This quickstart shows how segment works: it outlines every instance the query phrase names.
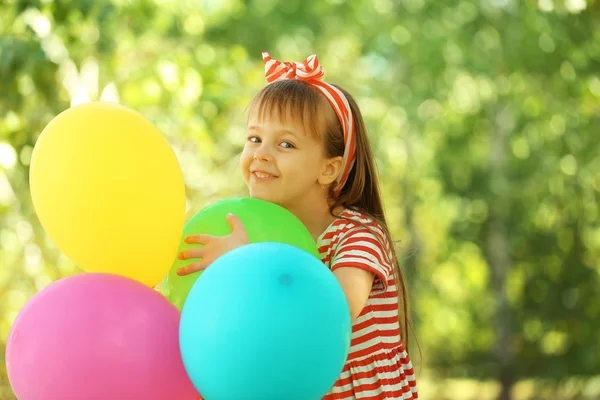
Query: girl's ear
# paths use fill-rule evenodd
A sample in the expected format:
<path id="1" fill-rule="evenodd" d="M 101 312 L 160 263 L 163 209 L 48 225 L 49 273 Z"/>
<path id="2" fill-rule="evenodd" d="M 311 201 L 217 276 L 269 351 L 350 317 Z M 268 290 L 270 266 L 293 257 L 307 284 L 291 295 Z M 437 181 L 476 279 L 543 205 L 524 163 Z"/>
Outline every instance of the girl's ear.
<path id="1" fill-rule="evenodd" d="M 318 181 L 319 185 L 328 185 L 334 182 L 341 172 L 342 167 L 343 163 L 343 157 L 339 156 L 329 158 L 324 161 Z"/>

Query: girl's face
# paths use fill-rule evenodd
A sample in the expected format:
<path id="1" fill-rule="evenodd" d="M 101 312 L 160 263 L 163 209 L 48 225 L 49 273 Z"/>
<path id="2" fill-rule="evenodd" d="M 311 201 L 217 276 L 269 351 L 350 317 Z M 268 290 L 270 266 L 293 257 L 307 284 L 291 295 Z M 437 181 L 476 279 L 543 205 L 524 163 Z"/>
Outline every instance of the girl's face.
<path id="1" fill-rule="evenodd" d="M 248 121 L 246 142 L 240 158 L 240 166 L 244 180 L 250 192 L 251 197 L 273 202 L 289 209 L 321 199 L 327 200 L 327 190 L 323 190 L 322 185 L 329 183 L 327 177 L 329 160 L 326 156 L 323 143 L 305 130 L 301 123 L 290 118 L 284 120 L 274 113 L 270 118 L 258 119 L 256 115 L 251 115 Z"/>

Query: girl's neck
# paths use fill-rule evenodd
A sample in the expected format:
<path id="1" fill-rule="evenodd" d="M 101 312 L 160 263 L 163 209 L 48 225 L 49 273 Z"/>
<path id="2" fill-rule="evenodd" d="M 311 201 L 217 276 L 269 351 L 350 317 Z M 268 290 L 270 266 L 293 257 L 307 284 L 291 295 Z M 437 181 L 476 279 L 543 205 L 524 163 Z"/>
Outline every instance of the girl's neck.
<path id="1" fill-rule="evenodd" d="M 294 214 L 307 228 L 316 242 L 322 234 L 337 217 L 331 216 L 329 205 L 325 202 L 316 202 L 311 204 L 292 206 L 287 209 Z M 341 210 L 334 210 L 334 214 L 338 215 Z"/>

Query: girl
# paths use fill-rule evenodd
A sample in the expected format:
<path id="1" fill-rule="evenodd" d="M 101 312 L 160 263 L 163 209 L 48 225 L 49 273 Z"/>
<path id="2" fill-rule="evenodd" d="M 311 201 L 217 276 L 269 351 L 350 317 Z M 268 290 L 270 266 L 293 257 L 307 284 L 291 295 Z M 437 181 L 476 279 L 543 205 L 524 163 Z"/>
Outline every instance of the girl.
<path id="1" fill-rule="evenodd" d="M 373 156 L 362 117 L 355 100 L 343 89 L 322 81 L 323 70 L 314 54 L 301 63 L 280 62 L 263 53 L 268 84 L 250 103 L 247 130 L 247 140 L 240 158 L 241 171 L 251 196 L 281 205 L 297 216 L 307 227 L 316 241 L 323 261 L 337 278 L 348 300 L 353 322 L 353 332 L 350 353 L 342 373 L 324 400 L 359 399 L 418 399 L 413 367 L 405 347 L 408 342 L 409 321 L 408 298 L 405 279 L 399 266 L 386 223 Z M 227 236 L 192 235 L 185 239 L 187 243 L 203 243 L 204 247 L 189 249 L 179 255 L 180 259 L 203 258 L 177 271 L 182 276 L 203 269 L 226 252 L 248 243 L 247 234 L 238 217 L 229 214 L 228 219 L 233 231 Z"/>

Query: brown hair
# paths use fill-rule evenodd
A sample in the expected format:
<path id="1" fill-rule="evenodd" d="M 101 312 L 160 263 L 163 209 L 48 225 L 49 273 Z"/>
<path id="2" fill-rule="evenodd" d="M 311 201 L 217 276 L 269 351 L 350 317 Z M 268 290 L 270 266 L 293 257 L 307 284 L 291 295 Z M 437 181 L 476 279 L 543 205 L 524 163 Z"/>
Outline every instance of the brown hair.
<path id="1" fill-rule="evenodd" d="M 356 132 L 356 160 L 347 182 L 337 197 L 330 195 L 332 202 L 330 209 L 331 214 L 337 218 L 333 211 L 340 206 L 362 212 L 380 224 L 387 236 L 393 257 L 393 272 L 398 292 L 399 314 L 401 337 L 407 352 L 409 343 L 409 330 L 412 331 L 408 291 L 405 277 L 400 267 L 396 250 L 392 244 L 391 237 L 385 216 L 374 158 L 368 138 L 362 115 L 354 98 L 342 88 L 336 86 L 346 96 L 353 115 Z M 324 138 L 326 152 L 329 157 L 343 156 L 344 146 L 342 127 L 333 109 L 323 95 L 309 83 L 294 79 L 286 79 L 273 82 L 261 90 L 251 102 L 249 108 L 250 114 L 257 113 L 260 120 L 276 111 L 281 118 L 298 118 L 304 126 L 305 131 L 311 133 L 320 139 Z"/>

